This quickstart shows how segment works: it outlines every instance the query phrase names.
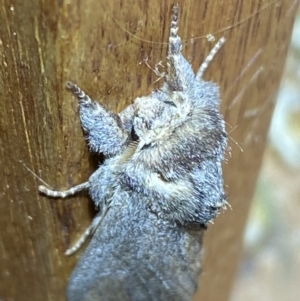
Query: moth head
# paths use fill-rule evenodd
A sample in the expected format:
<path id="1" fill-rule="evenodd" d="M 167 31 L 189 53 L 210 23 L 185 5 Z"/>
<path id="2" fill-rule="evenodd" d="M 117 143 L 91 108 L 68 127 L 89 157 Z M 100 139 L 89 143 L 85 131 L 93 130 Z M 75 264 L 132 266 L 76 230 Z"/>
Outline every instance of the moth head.
<path id="1" fill-rule="evenodd" d="M 176 128 L 182 124 L 188 119 L 191 109 L 189 102 L 184 100 L 180 95 L 173 95 L 173 97 L 169 96 L 166 100 L 158 98 L 155 93 L 149 96 L 135 99 L 134 108 L 135 108 L 132 133 L 139 142 L 140 148 L 151 146 L 166 142 L 167 140 L 172 134 Z"/>

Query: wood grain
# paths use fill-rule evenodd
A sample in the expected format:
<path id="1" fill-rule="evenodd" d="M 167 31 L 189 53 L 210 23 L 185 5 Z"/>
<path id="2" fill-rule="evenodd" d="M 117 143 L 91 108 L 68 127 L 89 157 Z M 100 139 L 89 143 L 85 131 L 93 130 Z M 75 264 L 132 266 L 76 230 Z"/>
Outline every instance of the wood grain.
<path id="1" fill-rule="evenodd" d="M 98 164 L 96 158 L 89 154 L 80 125 L 75 99 L 65 90 L 66 80 L 73 80 L 93 97 L 106 103 L 110 109 L 119 111 L 131 103 L 136 96 L 144 95 L 160 85 L 155 74 L 144 64 L 145 59 L 152 67 L 160 61 L 165 62 L 172 1 L 95 0 L 77 1 L 32 0 L 16 1 L 0 0 L 0 178 L 0 299 L 4 301 L 63 300 L 68 277 L 81 253 L 66 258 L 63 253 L 80 235 L 90 223 L 94 213 L 93 206 L 86 196 L 79 196 L 65 200 L 51 200 L 38 194 L 37 188 L 40 183 L 39 177 L 55 189 L 64 189 L 87 180 Z M 286 56 L 298 2 L 293 0 L 214 1 L 202 0 L 179 0 L 181 15 L 179 32 L 184 41 L 184 53 L 196 70 L 214 44 L 206 40 L 206 34 L 212 34 L 217 39 L 224 35 L 227 41 L 204 77 L 220 84 L 222 97 L 222 108 L 232 140 L 225 171 L 225 180 L 232 210 L 226 210 L 206 232 L 204 255 L 204 272 L 200 280 L 200 290 L 194 300 L 217 301 L 228 300 L 242 248 L 242 236 L 265 145 L 267 133 Z"/>

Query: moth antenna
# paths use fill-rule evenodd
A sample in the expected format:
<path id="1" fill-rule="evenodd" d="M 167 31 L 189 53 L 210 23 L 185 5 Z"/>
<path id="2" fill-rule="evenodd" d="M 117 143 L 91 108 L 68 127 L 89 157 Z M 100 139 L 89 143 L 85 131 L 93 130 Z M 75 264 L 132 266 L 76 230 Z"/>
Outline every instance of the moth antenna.
<path id="1" fill-rule="evenodd" d="M 201 80 L 210 63 L 214 58 L 217 53 L 221 48 L 225 42 L 226 41 L 224 37 L 223 37 L 221 38 L 220 38 L 216 45 L 213 48 L 210 52 L 209 54 L 201 65 L 198 72 L 197 73 L 196 78 L 197 80 Z"/>

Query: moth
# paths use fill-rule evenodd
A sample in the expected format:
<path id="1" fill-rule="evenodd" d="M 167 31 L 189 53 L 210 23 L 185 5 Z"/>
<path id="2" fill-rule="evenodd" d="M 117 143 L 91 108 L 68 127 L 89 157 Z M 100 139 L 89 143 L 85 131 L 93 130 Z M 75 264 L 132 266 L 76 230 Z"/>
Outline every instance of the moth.
<path id="1" fill-rule="evenodd" d="M 74 83 L 69 82 L 66 86 L 78 97 L 80 119 L 87 136 L 90 149 L 95 152 L 104 154 L 106 159 L 87 181 L 66 191 L 52 191 L 41 185 L 38 190 L 50 197 L 64 198 L 83 190 L 88 191 L 99 212 L 78 243 L 65 253 L 70 254 L 75 252 L 82 244 L 88 235 L 94 234 L 91 241 L 78 263 L 70 278 L 67 290 L 67 301 L 108 301 L 191 300 L 197 289 L 198 278 L 201 268 L 200 255 L 204 230 L 226 204 L 226 197 L 223 186 L 222 165 L 227 144 L 227 135 L 224 121 L 219 109 L 220 101 L 218 85 L 202 80 L 203 74 L 225 40 L 221 37 L 195 75 L 190 64 L 182 54 L 182 41 L 178 34 L 178 22 L 179 10 L 176 4 L 173 8 L 169 40 L 165 81 L 161 88 L 145 96 L 136 98 L 134 103 L 118 114 L 110 111 L 102 104 L 93 100 Z"/>

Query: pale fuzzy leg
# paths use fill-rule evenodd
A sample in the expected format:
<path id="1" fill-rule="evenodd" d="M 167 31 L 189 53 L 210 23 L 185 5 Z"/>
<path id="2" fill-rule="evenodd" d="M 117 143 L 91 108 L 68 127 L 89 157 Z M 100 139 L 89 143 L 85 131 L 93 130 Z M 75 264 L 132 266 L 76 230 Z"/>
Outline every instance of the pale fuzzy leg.
<path id="1" fill-rule="evenodd" d="M 185 60 L 181 54 L 182 44 L 181 39 L 178 35 L 178 28 L 179 10 L 177 5 L 174 4 L 172 13 L 171 24 L 169 38 L 169 43 L 167 61 L 167 74 L 166 79 L 169 86 L 169 90 L 176 91 L 183 91 L 185 87 L 185 74 L 184 72 L 185 68 L 183 63 L 181 62 Z"/>
<path id="2" fill-rule="evenodd" d="M 201 80 L 204 74 L 204 73 L 208 67 L 210 63 L 214 58 L 217 53 L 223 45 L 225 42 L 225 38 L 223 37 L 221 38 L 220 38 L 216 45 L 213 48 L 210 52 L 208 56 L 207 56 L 205 60 L 201 65 L 197 74 L 196 77 L 197 80 Z"/>
<path id="3" fill-rule="evenodd" d="M 169 38 L 169 43 L 167 61 L 167 70 L 165 88 L 168 93 L 180 91 L 180 92 L 189 91 L 190 88 L 195 79 L 195 75 L 191 65 L 184 57 L 181 52 L 182 48 L 182 43 L 181 39 L 178 34 L 179 18 L 179 9 L 177 5 L 174 5 L 173 12 L 171 20 L 171 24 Z M 181 102 L 174 96 L 172 100 L 175 105 L 181 105 Z"/>
<path id="4" fill-rule="evenodd" d="M 82 235 L 78 241 L 76 242 L 74 246 L 68 249 L 64 254 L 68 256 L 74 254 L 85 242 L 88 237 L 93 234 L 101 223 L 106 213 L 109 208 L 109 206 L 105 205 L 101 210 L 101 212 L 93 219 L 92 223 L 86 230 Z"/>
<path id="5" fill-rule="evenodd" d="M 38 188 L 40 192 L 50 197 L 61 198 L 65 198 L 72 195 L 76 194 L 76 193 L 89 188 L 90 186 L 89 182 L 84 182 L 84 183 L 77 185 L 67 190 L 63 191 L 58 191 L 49 189 L 42 185 L 41 184 Z"/>
<path id="6" fill-rule="evenodd" d="M 171 24 L 169 38 L 169 43 L 168 56 L 172 56 L 177 54 L 181 54 L 182 44 L 181 39 L 178 35 L 178 31 L 179 25 L 178 26 L 179 18 L 179 9 L 177 5 L 173 5 Z"/>
<path id="7" fill-rule="evenodd" d="M 121 152 L 128 141 L 129 135 L 124 129 L 120 117 L 113 112 L 107 109 L 104 105 L 99 102 L 94 101 L 82 90 L 75 84 L 69 81 L 66 86 L 78 97 L 80 109 L 79 110 L 82 127 L 86 133 L 91 150 L 98 153 L 102 153 L 106 156 L 112 156 Z"/>
<path id="8" fill-rule="evenodd" d="M 92 101 L 90 97 L 74 83 L 70 81 L 68 81 L 66 85 L 68 89 L 72 92 L 77 96 L 81 103 L 91 103 Z"/>

